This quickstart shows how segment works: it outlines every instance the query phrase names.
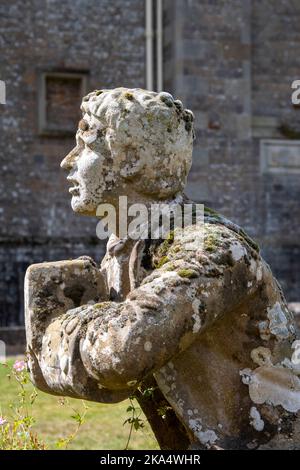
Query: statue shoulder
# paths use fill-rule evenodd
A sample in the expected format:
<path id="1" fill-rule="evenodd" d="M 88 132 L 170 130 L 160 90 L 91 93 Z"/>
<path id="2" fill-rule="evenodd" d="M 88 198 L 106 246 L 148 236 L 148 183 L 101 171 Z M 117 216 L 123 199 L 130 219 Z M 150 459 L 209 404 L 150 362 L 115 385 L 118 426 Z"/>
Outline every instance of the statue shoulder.
<path id="1" fill-rule="evenodd" d="M 189 225 L 182 233 L 177 229 L 171 231 L 165 239 L 157 241 L 152 240 L 149 251 L 152 268 L 160 268 L 164 266 L 168 267 L 170 262 L 176 266 L 179 261 L 187 263 L 195 263 L 224 271 L 224 268 L 234 266 L 237 262 L 242 262 L 247 265 L 253 264 L 254 260 L 260 260 L 259 250 L 252 240 L 241 230 L 237 230 L 236 226 L 231 226 L 205 218 L 203 225 Z"/>

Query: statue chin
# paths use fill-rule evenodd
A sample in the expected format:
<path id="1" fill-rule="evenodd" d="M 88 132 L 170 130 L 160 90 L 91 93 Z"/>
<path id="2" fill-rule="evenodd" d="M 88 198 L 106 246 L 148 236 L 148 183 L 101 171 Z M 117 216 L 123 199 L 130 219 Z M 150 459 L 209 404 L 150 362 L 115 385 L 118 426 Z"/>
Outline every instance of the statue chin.
<path id="1" fill-rule="evenodd" d="M 72 196 L 71 201 L 71 206 L 74 212 L 78 212 L 81 213 L 82 207 L 82 202 L 81 202 L 79 197 L 77 196 Z"/>
<path id="2" fill-rule="evenodd" d="M 93 207 L 92 206 L 91 202 L 88 203 L 83 200 L 78 196 L 73 196 L 71 200 L 71 204 L 72 210 L 76 213 L 83 215 L 95 215 L 95 208 Z"/>

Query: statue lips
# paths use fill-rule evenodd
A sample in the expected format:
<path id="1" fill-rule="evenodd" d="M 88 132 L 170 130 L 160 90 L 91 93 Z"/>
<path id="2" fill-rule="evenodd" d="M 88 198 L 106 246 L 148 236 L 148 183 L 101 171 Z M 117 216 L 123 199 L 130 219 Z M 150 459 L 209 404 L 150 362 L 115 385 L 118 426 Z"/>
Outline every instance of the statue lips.
<path id="1" fill-rule="evenodd" d="M 80 191 L 79 190 L 79 184 L 75 179 L 68 177 L 67 176 L 67 180 L 71 182 L 74 185 L 69 188 L 69 193 L 70 193 L 74 196 L 78 196 Z"/>
<path id="2" fill-rule="evenodd" d="M 71 187 L 73 188 L 69 188 L 69 193 L 73 194 L 71 195 L 74 196 L 79 196 L 80 193 L 79 188 L 75 187 Z"/>

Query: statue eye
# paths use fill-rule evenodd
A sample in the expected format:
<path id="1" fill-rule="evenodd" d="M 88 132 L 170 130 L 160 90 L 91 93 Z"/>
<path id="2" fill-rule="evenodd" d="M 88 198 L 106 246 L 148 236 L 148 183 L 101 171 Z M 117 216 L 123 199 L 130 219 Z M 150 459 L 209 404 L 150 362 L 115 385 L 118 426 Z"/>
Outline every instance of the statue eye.
<path id="1" fill-rule="evenodd" d="M 79 121 L 78 127 L 79 129 L 84 132 L 88 130 L 89 129 L 89 125 L 88 122 L 83 119 Z"/>

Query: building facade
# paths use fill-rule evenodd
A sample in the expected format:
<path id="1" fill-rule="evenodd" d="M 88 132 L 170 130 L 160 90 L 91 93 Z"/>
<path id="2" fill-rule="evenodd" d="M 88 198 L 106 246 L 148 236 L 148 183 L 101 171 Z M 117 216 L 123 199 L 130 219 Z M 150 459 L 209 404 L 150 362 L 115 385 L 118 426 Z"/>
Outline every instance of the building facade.
<path id="1" fill-rule="evenodd" d="M 103 87 L 114 87 L 122 85 L 130 87 L 145 87 L 145 18 L 144 3 L 138 0 L 67 0 L 63 2 L 56 0 L 28 1 L 18 0 L 12 3 L 5 0 L 0 3 L 0 78 L 6 82 L 6 105 L 1 105 L 0 116 L 1 201 L 0 248 L 1 277 L 0 282 L 0 327 L 23 325 L 23 281 L 26 267 L 33 262 L 63 259 L 89 254 L 99 260 L 102 256 L 104 248 L 96 237 L 96 220 L 83 219 L 73 214 L 64 173 L 59 166 L 61 160 L 74 145 L 81 98 L 85 91 Z"/>
<path id="2" fill-rule="evenodd" d="M 245 228 L 259 243 L 264 257 L 269 263 L 280 282 L 289 301 L 294 302 L 300 299 L 300 120 L 300 107 L 292 104 L 292 82 L 300 78 L 300 31 L 297 25 L 300 19 L 300 3 L 292 0 L 231 0 L 227 1 L 183 0 L 164 0 L 164 87 L 179 96 L 195 112 L 196 134 L 192 171 L 190 175 L 188 192 L 195 200 L 205 202 Z"/>
<path id="3" fill-rule="evenodd" d="M 300 3 L 295 0 L 71 0 L 14 1 L 3 0 L 0 5 L 0 79 L 6 83 L 6 105 L 0 104 L 0 156 L 2 175 L 0 187 L 0 328 L 23 326 L 23 283 L 25 270 L 30 263 L 71 258 L 87 253 L 99 261 L 106 246 L 95 237 L 96 219 L 85 219 L 72 213 L 65 176 L 59 168 L 60 159 L 73 147 L 80 100 L 85 91 L 103 87 L 112 88 L 117 86 L 162 88 L 180 98 L 195 114 L 196 136 L 193 165 L 187 190 L 189 196 L 214 208 L 244 227 L 259 243 L 263 253 L 283 287 L 288 301 L 300 300 L 300 108 L 291 104 L 292 82 L 300 77 Z"/>

